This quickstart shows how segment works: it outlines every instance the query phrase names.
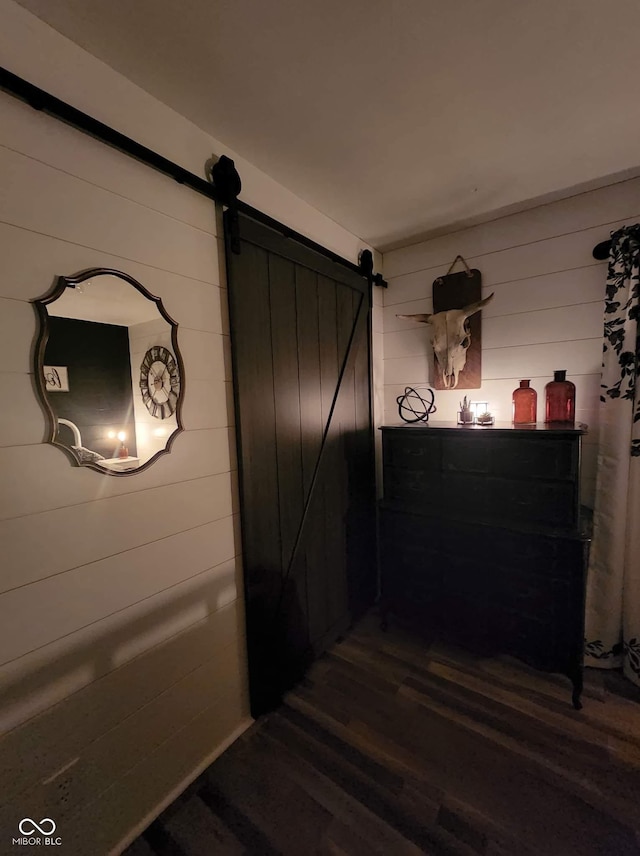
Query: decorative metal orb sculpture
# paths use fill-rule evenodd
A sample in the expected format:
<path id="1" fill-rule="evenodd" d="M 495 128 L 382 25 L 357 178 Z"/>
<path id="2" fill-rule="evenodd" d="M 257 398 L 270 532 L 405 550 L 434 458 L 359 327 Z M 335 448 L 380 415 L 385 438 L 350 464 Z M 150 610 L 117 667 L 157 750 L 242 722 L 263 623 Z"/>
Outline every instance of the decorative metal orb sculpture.
<path id="1" fill-rule="evenodd" d="M 415 389 L 411 387 L 406 387 L 403 395 L 397 397 L 399 415 L 406 423 L 427 422 L 430 414 L 436 412 L 437 409 L 434 403 L 434 393 L 432 389 L 424 389 L 422 395 Z"/>

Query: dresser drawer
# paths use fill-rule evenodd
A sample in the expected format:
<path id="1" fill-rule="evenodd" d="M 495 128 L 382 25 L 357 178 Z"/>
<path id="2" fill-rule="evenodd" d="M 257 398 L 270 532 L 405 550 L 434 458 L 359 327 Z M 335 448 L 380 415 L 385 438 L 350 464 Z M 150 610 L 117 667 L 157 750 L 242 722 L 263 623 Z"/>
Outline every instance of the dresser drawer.
<path id="1" fill-rule="evenodd" d="M 414 469 L 405 469 L 385 465 L 383 474 L 384 480 L 384 494 L 386 502 L 416 512 L 435 512 L 442 503 L 441 489 L 442 481 L 442 476 L 440 472 L 428 473 L 422 470 Z"/>
<path id="2" fill-rule="evenodd" d="M 443 517 L 482 521 L 496 525 L 519 524 L 545 528 L 551 531 L 555 529 L 576 529 L 578 525 L 579 508 L 575 485 L 570 482 L 554 482 L 517 480 L 478 474 L 452 472 L 443 475 L 441 495 L 434 506 Z"/>
<path id="3" fill-rule="evenodd" d="M 585 547 L 580 539 L 548 537 L 542 535 L 516 532 L 503 529 L 495 539 L 491 553 L 494 563 L 505 571 L 505 585 L 510 586 L 509 574 L 515 569 L 524 573 L 568 582 L 581 584 L 584 572 L 583 568 Z"/>
<path id="4" fill-rule="evenodd" d="M 477 434 L 471 443 L 468 436 L 462 435 L 453 435 L 444 439 L 442 446 L 442 468 L 445 473 L 453 472 L 486 473 L 491 472 L 492 450 L 492 437 L 485 435 Z"/>
<path id="5" fill-rule="evenodd" d="M 429 435 L 424 432 L 414 434 L 400 431 L 389 433 L 383 433 L 383 453 L 385 465 L 397 468 L 415 469 L 427 472 L 435 472 L 441 470 L 441 437 L 435 434 Z"/>
<path id="6" fill-rule="evenodd" d="M 496 515 L 497 521 L 509 522 L 551 529 L 577 529 L 579 520 L 579 504 L 575 484 L 571 482 L 530 481 L 502 478 L 493 480 L 491 489 L 492 499 L 492 513 Z"/>
<path id="7" fill-rule="evenodd" d="M 514 438 L 497 438 L 492 447 L 492 456 L 491 469 L 494 474 L 523 479 L 576 480 L 579 461 L 578 444 L 574 440 L 550 440 L 542 436 L 524 437 Z"/>
<path id="8" fill-rule="evenodd" d="M 380 530 L 382 545 L 388 544 L 395 548 L 401 547 L 406 550 L 415 551 L 419 553 L 428 553 L 439 554 L 441 547 L 441 529 L 435 521 L 420 515 L 382 508 L 380 518 Z"/>

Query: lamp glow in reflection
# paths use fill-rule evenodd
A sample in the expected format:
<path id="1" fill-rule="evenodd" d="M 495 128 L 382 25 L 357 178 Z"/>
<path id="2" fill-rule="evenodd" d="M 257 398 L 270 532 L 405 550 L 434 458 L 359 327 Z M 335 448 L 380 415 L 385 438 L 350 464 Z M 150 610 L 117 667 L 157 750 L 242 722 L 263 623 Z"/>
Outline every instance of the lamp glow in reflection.
<path id="1" fill-rule="evenodd" d="M 129 457 L 129 453 L 128 449 L 123 442 L 126 440 L 126 432 L 122 431 L 117 433 L 117 438 L 121 444 L 118 455 L 121 458 L 125 458 Z"/>

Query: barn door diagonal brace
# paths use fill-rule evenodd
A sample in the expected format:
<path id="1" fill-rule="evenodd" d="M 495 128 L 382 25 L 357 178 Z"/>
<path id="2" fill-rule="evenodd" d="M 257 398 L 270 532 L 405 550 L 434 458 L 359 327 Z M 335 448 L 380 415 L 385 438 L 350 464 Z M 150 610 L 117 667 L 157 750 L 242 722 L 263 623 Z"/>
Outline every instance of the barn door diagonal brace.
<path id="1" fill-rule="evenodd" d="M 332 427 L 334 414 L 342 386 L 343 380 L 348 368 L 354 357 L 354 343 L 358 328 L 366 322 L 366 307 L 364 297 L 361 293 L 349 337 L 344 358 L 340 367 L 336 386 L 325 425 L 307 496 L 304 504 L 300 521 L 291 553 L 285 570 L 282 577 L 284 583 L 289 579 L 298 553 L 319 475 L 321 465 L 328 438 Z M 281 610 L 284 589 L 283 585 L 274 612 L 274 624 Z"/>

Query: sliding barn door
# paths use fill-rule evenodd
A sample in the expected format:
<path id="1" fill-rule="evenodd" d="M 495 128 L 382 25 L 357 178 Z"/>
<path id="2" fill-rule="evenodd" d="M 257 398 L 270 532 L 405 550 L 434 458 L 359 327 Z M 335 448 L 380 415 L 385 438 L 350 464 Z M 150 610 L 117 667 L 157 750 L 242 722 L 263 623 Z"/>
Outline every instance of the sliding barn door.
<path id="1" fill-rule="evenodd" d="M 376 594 L 374 457 L 371 411 L 369 314 L 371 293 L 366 279 L 248 217 L 240 216 L 240 255 L 226 249 L 235 394 L 251 703 L 254 717 L 277 703 L 282 693 L 304 674 L 305 667 L 373 603 Z"/>

